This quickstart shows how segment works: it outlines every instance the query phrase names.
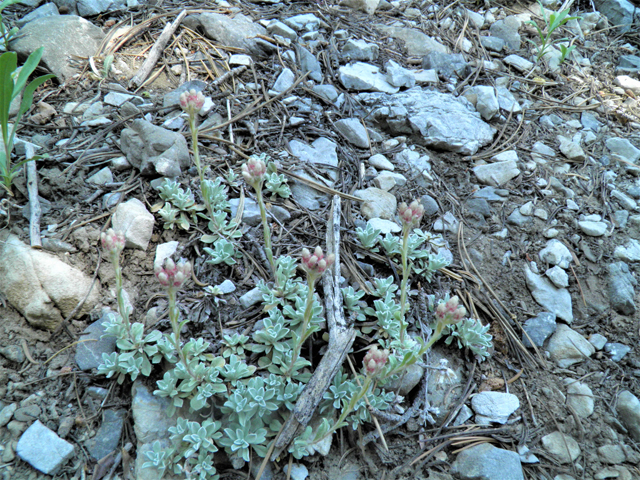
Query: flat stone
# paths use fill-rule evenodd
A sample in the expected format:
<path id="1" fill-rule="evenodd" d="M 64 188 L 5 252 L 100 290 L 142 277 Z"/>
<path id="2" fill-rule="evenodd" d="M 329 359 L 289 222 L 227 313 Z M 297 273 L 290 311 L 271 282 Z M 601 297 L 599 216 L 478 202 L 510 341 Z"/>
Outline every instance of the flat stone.
<path id="1" fill-rule="evenodd" d="M 640 242 L 632 238 L 630 238 L 626 245 L 622 246 L 616 246 L 614 252 L 614 258 L 627 262 L 636 262 L 640 261 Z"/>
<path id="2" fill-rule="evenodd" d="M 413 71 L 405 68 L 401 66 L 392 60 L 390 60 L 385 63 L 385 68 L 388 82 L 393 86 L 398 87 L 405 87 L 410 88 L 416 85 L 416 79 Z"/>
<path id="3" fill-rule="evenodd" d="M 360 91 L 372 91 L 388 93 L 397 93 L 400 89 L 389 84 L 385 75 L 381 73 L 379 67 L 369 64 L 361 62 L 357 62 L 352 64 L 340 67 L 338 71 L 338 76 L 339 80 L 345 88 Z"/>
<path id="4" fill-rule="evenodd" d="M 559 142 L 559 148 L 563 155 L 569 159 L 574 161 L 581 162 L 586 160 L 586 155 L 584 151 L 581 146 L 573 141 L 569 138 L 562 136 L 558 135 L 557 139 Z"/>
<path id="5" fill-rule="evenodd" d="M 334 124 L 339 133 L 349 142 L 358 147 L 363 148 L 369 148 L 370 144 L 369 137 L 366 129 L 359 119 L 355 118 L 347 118 L 336 121 Z"/>
<path id="6" fill-rule="evenodd" d="M 312 13 L 307 13 L 305 14 L 299 14 L 282 20 L 286 23 L 286 24 L 297 31 L 313 31 L 317 30 L 320 24 L 320 19 Z"/>
<path id="7" fill-rule="evenodd" d="M 47 3 L 32 11 L 20 19 L 16 20 L 16 26 L 21 27 L 30 22 L 42 17 L 50 16 L 59 15 L 58 9 L 55 3 Z"/>
<path id="8" fill-rule="evenodd" d="M 372 218 L 367 222 L 371 227 L 380 231 L 382 235 L 386 235 L 388 233 L 396 233 L 401 232 L 402 229 L 396 222 L 389 220 L 378 218 Z"/>
<path id="9" fill-rule="evenodd" d="M 618 137 L 614 137 L 606 139 L 605 144 L 610 152 L 617 155 L 630 162 L 635 163 L 640 159 L 640 150 L 627 139 Z"/>
<path id="10" fill-rule="evenodd" d="M 484 184 L 494 186 L 501 186 L 503 185 L 520 174 L 520 171 L 517 167 L 517 163 L 513 160 L 507 160 L 507 161 L 491 163 L 474 167 L 473 170 L 479 181 Z"/>
<path id="11" fill-rule="evenodd" d="M 120 409 L 118 410 L 108 409 L 103 411 L 102 422 L 95 436 L 87 442 L 87 447 L 91 456 L 95 460 L 99 460 L 105 457 L 116 449 L 119 444 L 124 422 L 125 410 Z"/>
<path id="12" fill-rule="evenodd" d="M 397 208 L 397 201 L 395 196 L 383 190 L 374 187 L 370 187 L 364 190 L 355 190 L 354 195 L 366 201 L 361 203 L 360 210 L 361 214 L 367 219 L 376 218 L 380 218 L 390 220 L 394 218 Z"/>
<path id="13" fill-rule="evenodd" d="M 394 171 L 395 167 L 383 154 L 377 154 L 370 157 L 368 161 L 370 165 L 380 170 Z"/>
<path id="14" fill-rule="evenodd" d="M 377 25 L 376 28 L 386 35 L 403 41 L 408 55 L 420 57 L 425 55 L 433 51 L 444 53 L 449 53 L 449 49 L 444 45 L 432 38 L 426 35 L 417 29 L 392 26 L 383 26 Z"/>
<path id="15" fill-rule="evenodd" d="M 607 289 L 611 306 L 615 311 L 623 315 L 634 315 L 636 311 L 634 287 L 637 285 L 637 281 L 630 272 L 627 264 L 623 262 L 618 262 L 610 264 L 607 268 L 608 270 L 608 280 Z"/>
<path id="16" fill-rule="evenodd" d="M 284 68 L 280 74 L 277 78 L 272 88 L 275 92 L 279 93 L 283 92 L 287 90 L 294 84 L 295 78 L 293 71 L 288 68 Z"/>
<path id="17" fill-rule="evenodd" d="M 463 79 L 467 74 L 468 64 L 463 55 L 458 53 L 445 53 L 437 51 L 431 51 L 423 57 L 422 64 L 422 69 L 434 69 L 440 75 L 446 78 L 450 78 L 455 75 Z"/>
<path id="18" fill-rule="evenodd" d="M 155 219 L 153 215 L 147 210 L 145 205 L 138 199 L 133 198 L 125 202 L 119 204 L 113 216 L 112 223 L 114 231 L 123 233 L 125 237 L 125 247 L 146 250 L 152 235 Z"/>
<path id="19" fill-rule="evenodd" d="M 571 297 L 570 293 L 565 289 L 558 289 L 546 278 L 532 272 L 529 266 L 525 266 L 525 277 L 527 286 L 536 302 L 550 312 L 555 313 L 557 317 L 565 321 L 570 324 L 573 320 Z"/>
<path id="20" fill-rule="evenodd" d="M 320 63 L 315 56 L 310 51 L 298 44 L 296 46 L 296 52 L 300 69 L 303 74 L 309 73 L 309 78 L 318 82 L 322 81 L 322 71 Z"/>
<path id="21" fill-rule="evenodd" d="M 257 287 L 256 287 L 251 290 L 240 297 L 238 301 L 241 306 L 245 309 L 247 309 L 254 305 L 259 304 L 262 300 L 262 294 L 261 290 Z"/>
<path id="22" fill-rule="evenodd" d="M 515 54 L 511 54 L 504 58 L 503 61 L 517 70 L 521 72 L 528 72 L 533 69 L 534 65 L 533 63 Z"/>
<path id="23" fill-rule="evenodd" d="M 511 15 L 513 16 L 508 16 L 502 20 L 497 21 L 491 25 L 490 29 L 491 35 L 502 39 L 510 50 L 519 50 L 521 45 L 521 38 L 517 30 L 521 27 L 521 22 L 517 16 Z"/>
<path id="24" fill-rule="evenodd" d="M 346 60 L 355 61 L 362 61 L 366 62 L 370 61 L 374 61 L 378 58 L 379 52 L 379 48 L 377 44 L 369 43 L 362 39 L 356 39 L 358 40 L 349 39 L 344 45 L 341 52 L 341 56 Z"/>
<path id="25" fill-rule="evenodd" d="M 0 355 L 13 362 L 20 364 L 25 361 L 26 357 L 23 350 L 20 346 L 16 345 L 8 345 L 0 347 Z"/>
<path id="26" fill-rule="evenodd" d="M 604 348 L 605 352 L 610 355 L 611 360 L 618 362 L 622 360 L 631 349 L 629 346 L 620 343 L 614 342 L 605 344 Z"/>
<path id="27" fill-rule="evenodd" d="M 626 456 L 623 448 L 619 445 L 604 445 L 597 448 L 598 456 L 600 460 L 604 463 L 611 464 L 615 464 L 613 465 L 624 463 L 626 459 Z"/>
<path id="28" fill-rule="evenodd" d="M 55 475 L 66 462 L 74 456 L 74 446 L 68 442 L 62 439 L 37 420 L 21 435 L 16 448 L 16 454 L 24 461 L 28 463 L 34 468 L 47 475 Z"/>
<path id="29" fill-rule="evenodd" d="M 590 343 L 594 346 L 597 351 L 602 350 L 607 342 L 607 338 L 602 335 L 598 334 L 591 334 L 588 339 Z"/>
<path id="30" fill-rule="evenodd" d="M 629 391 L 622 391 L 618 397 L 616 408 L 620 421 L 627 429 L 632 438 L 638 443 L 640 440 L 640 400 Z"/>
<path id="31" fill-rule="evenodd" d="M 90 325 L 84 331 L 82 337 L 83 342 L 76 345 L 76 351 L 75 360 L 80 369 L 84 371 L 96 368 L 103 363 L 102 354 L 112 354 L 116 349 L 116 337 L 105 335 L 105 329 L 102 324 L 107 320 L 104 314 L 101 318 Z"/>
<path id="32" fill-rule="evenodd" d="M 451 467 L 450 473 L 463 480 L 524 480 L 524 476 L 519 455 L 515 452 L 510 451 L 498 448 L 488 443 L 484 443 L 463 450 L 456 458 Z"/>
<path id="33" fill-rule="evenodd" d="M 87 177 L 87 182 L 92 183 L 96 185 L 102 185 L 113 182 L 113 175 L 109 167 L 105 167 L 100 170 L 88 178 Z"/>
<path id="34" fill-rule="evenodd" d="M 593 414 L 594 408 L 594 398 L 593 393 L 589 386 L 585 384 L 571 379 L 567 378 L 563 380 L 567 388 L 567 398 L 566 402 L 577 414 L 580 418 L 587 418 Z"/>
<path id="35" fill-rule="evenodd" d="M 561 368 L 566 368 L 572 365 L 583 361 L 595 353 L 595 348 L 582 335 L 563 324 L 559 324 L 546 349 L 550 354 L 552 360 Z"/>
<path id="36" fill-rule="evenodd" d="M 519 408 L 520 404 L 518 397 L 512 394 L 492 391 L 486 391 L 474 395 L 471 402 L 472 407 L 476 414 L 476 423 L 483 424 L 498 423 L 503 424 L 507 423 L 509 416 Z"/>
<path id="37" fill-rule="evenodd" d="M 282 22 L 277 20 L 274 20 L 268 24 L 266 28 L 268 33 L 274 35 L 278 35 L 284 38 L 286 38 L 292 41 L 296 41 L 298 36 L 295 30 L 291 28 Z"/>
<path id="38" fill-rule="evenodd" d="M 492 36 L 480 36 L 480 42 L 483 47 L 488 50 L 496 52 L 500 52 L 505 48 L 506 42 L 502 39 L 498 37 Z"/>
<path id="39" fill-rule="evenodd" d="M 13 403 L 6 406 L 0 410 L 0 427 L 3 427 L 8 424 L 17 408 L 17 403 Z"/>
<path id="40" fill-rule="evenodd" d="M 578 225 L 581 231 L 585 234 L 589 236 L 598 237 L 604 235 L 608 229 L 608 225 L 604 222 L 588 221 L 579 221 Z"/>
<path id="41" fill-rule="evenodd" d="M 640 81 L 629 76 L 625 75 L 621 75 L 616 77 L 613 81 L 614 85 L 618 86 L 626 90 L 629 90 L 636 94 L 640 93 Z"/>
<path id="42" fill-rule="evenodd" d="M 95 55 L 105 36 L 101 29 L 83 18 L 73 15 L 54 15 L 39 18 L 28 23 L 23 27 L 10 43 L 10 49 L 19 55 L 25 57 L 40 47 L 44 47 L 41 63 L 53 73 L 63 83 L 79 73 L 71 59 L 75 57 L 87 58 Z"/>
<path id="43" fill-rule="evenodd" d="M 425 89 L 418 86 L 391 96 L 381 93 L 363 93 L 356 97 L 372 109 L 370 118 L 383 129 L 399 135 L 412 134 L 416 141 L 430 147 L 452 151 L 466 155 L 473 155 L 481 148 L 492 141 L 495 130 L 483 120 L 470 102 L 464 98 Z"/>
<path id="44" fill-rule="evenodd" d="M 523 344 L 527 347 L 531 347 L 533 342 L 538 347 L 542 347 L 546 339 L 555 332 L 557 327 L 555 314 L 550 312 L 541 312 L 535 317 L 528 319 L 525 323 L 523 327 L 529 338 L 523 334 L 522 337 Z"/>
<path id="45" fill-rule="evenodd" d="M 545 274 L 557 288 L 563 288 L 568 287 L 569 283 L 568 280 L 568 275 L 561 267 L 555 266 L 546 271 Z"/>
<path id="46" fill-rule="evenodd" d="M 571 437 L 558 431 L 556 431 L 541 438 L 543 446 L 547 452 L 557 459 L 558 462 L 562 464 L 572 463 L 577 459 L 581 452 L 580 448 L 577 442 Z"/>

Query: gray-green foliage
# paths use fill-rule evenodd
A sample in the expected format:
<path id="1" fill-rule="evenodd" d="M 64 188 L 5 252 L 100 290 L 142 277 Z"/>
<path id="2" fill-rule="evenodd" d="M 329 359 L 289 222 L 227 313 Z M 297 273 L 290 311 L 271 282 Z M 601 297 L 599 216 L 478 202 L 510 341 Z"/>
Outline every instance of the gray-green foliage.
<path id="1" fill-rule="evenodd" d="M 165 203 L 162 209 L 158 211 L 164 222 L 164 229 L 173 229 L 175 225 L 187 231 L 193 222 L 194 226 L 198 221 L 198 214 L 206 208 L 202 205 L 198 205 L 192 192 L 188 187 L 185 191 L 176 181 L 169 179 L 165 179 L 162 183 L 156 187 L 161 198 Z M 206 216 L 201 214 L 200 216 L 206 219 Z"/>
<path id="2" fill-rule="evenodd" d="M 458 323 L 446 326 L 445 334 L 449 335 L 445 342 L 449 346 L 455 339 L 459 349 L 467 348 L 481 361 L 489 356 L 489 350 L 492 345 L 492 335 L 487 333 L 491 325 L 483 326 L 479 319 L 467 318 Z"/>

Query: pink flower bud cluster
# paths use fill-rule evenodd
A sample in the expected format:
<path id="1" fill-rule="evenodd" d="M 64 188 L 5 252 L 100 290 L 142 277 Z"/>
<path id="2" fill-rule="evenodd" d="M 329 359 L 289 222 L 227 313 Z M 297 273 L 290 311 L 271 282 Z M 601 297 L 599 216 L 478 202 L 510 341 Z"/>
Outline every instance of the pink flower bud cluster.
<path id="1" fill-rule="evenodd" d="M 424 213 L 424 207 L 415 199 L 409 206 L 404 201 L 400 204 L 398 209 L 398 213 L 404 225 L 411 227 L 412 226 L 416 226 L 419 224 Z"/>
<path id="2" fill-rule="evenodd" d="M 176 264 L 171 258 L 166 258 L 163 264 L 156 264 L 154 268 L 154 273 L 161 285 L 171 288 L 178 288 L 182 287 L 191 275 L 191 271 L 192 267 L 190 262 L 182 260 Z"/>
<path id="3" fill-rule="evenodd" d="M 459 322 L 466 316 L 467 312 L 463 306 L 458 306 L 459 300 L 458 296 L 454 296 L 446 302 L 441 302 L 436 309 L 436 318 L 438 322 L 442 322 L 445 324 L 454 324 Z"/>
<path id="4" fill-rule="evenodd" d="M 252 155 L 246 163 L 242 165 L 241 169 L 243 177 L 247 183 L 253 186 L 257 185 L 263 178 L 266 172 L 266 166 L 265 162 L 258 158 Z"/>
<path id="5" fill-rule="evenodd" d="M 104 251 L 111 255 L 119 255 L 125 247 L 125 236 L 120 232 L 116 232 L 111 228 L 106 232 L 101 232 L 101 244 Z"/>
<path id="6" fill-rule="evenodd" d="M 197 113 L 204 105 L 205 98 L 202 92 L 197 91 L 194 89 L 182 93 L 179 98 L 181 107 L 184 111 L 191 115 Z"/>
<path id="7" fill-rule="evenodd" d="M 317 274 L 322 274 L 334 263 L 335 255 L 331 254 L 325 257 L 321 247 L 317 246 L 312 254 L 307 248 L 303 248 L 302 253 L 302 266 L 308 273 Z"/>
<path id="8" fill-rule="evenodd" d="M 363 360 L 363 364 L 367 375 L 372 376 L 379 374 L 384 367 L 388 359 L 389 353 L 388 349 L 379 350 L 377 346 L 375 345 L 369 349 Z"/>

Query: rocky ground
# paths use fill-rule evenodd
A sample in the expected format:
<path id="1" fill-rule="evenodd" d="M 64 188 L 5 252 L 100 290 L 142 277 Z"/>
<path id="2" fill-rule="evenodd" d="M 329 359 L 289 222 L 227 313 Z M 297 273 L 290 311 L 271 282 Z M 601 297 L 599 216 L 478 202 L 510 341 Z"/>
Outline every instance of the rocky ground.
<path id="1" fill-rule="evenodd" d="M 183 315 L 190 319 L 187 335 L 206 339 L 218 352 L 222 333 L 251 333 L 264 314 L 254 286 L 268 271 L 254 191 L 232 175 L 251 154 L 268 153 L 291 185 L 291 198 L 269 197 L 274 254 L 300 256 L 300 248 L 324 245 L 333 195 L 341 197 L 341 250 L 343 282 L 368 292 L 370 279 L 398 275 L 395 263 L 361 248 L 354 231 L 369 224 L 385 232 L 398 232 L 397 203 L 418 198 L 426 211 L 420 228 L 433 234 L 433 250 L 452 262 L 429 282 L 413 280 L 411 297 L 417 305 L 422 295 L 458 294 L 468 311 L 490 328 L 494 343 L 489 358 L 480 363 L 469 353 L 440 341 L 427 360 L 432 366 L 447 358 L 456 378 L 443 387 L 421 367 L 405 385 L 400 410 L 422 404 L 395 429 L 383 423 L 386 443 L 361 441 L 374 428 L 341 429 L 328 454 L 295 459 L 285 455 L 268 465 L 261 478 L 490 479 L 640 479 L 640 365 L 637 278 L 640 267 L 640 32 L 640 7 L 626 0 L 577 1 L 536 3 L 349 0 L 342 2 L 221 1 L 204 4 L 57 0 L 52 4 L 26 0 L 3 10 L 4 23 L 21 28 L 9 47 L 24 56 L 44 45 L 42 66 L 57 76 L 39 89 L 19 131 L 15 154 L 45 154 L 37 163 L 37 192 L 24 174 L 16 178 L 12 195 L 1 196 L 0 305 L 0 472 L 3 479 L 69 478 L 159 478 L 150 469 L 141 469 L 142 453 L 173 424 L 162 401 L 152 395 L 159 372 L 147 379 L 119 384 L 96 373 L 104 352 L 114 351 L 114 340 L 101 337 L 104 309 L 115 308 L 113 268 L 99 250 L 99 234 L 110 226 L 125 233 L 124 285 L 137 322 L 167 330 L 167 302 L 152 272 L 157 254 L 194 261 L 194 279 L 179 295 Z M 187 121 L 179 106 L 179 95 L 192 88 L 208 97 L 199 115 L 201 158 L 227 187 L 232 216 L 241 221 L 240 257 L 235 265 L 210 265 L 199 239 L 205 227 L 186 212 L 182 225 L 161 218 L 160 178 L 173 177 L 198 195 L 198 173 L 192 165 Z M 576 47 L 563 62 L 559 42 L 536 62 L 541 40 L 529 19 L 544 27 L 543 16 L 566 7 L 576 16 L 550 38 Z M 222 454 L 218 468 L 221 478 L 257 477 L 259 462 L 235 471 Z M 362 329 L 354 348 L 365 348 L 376 336 Z M 151 48 L 171 22 L 166 45 Z M 414 310 L 413 323 L 425 320 Z"/>

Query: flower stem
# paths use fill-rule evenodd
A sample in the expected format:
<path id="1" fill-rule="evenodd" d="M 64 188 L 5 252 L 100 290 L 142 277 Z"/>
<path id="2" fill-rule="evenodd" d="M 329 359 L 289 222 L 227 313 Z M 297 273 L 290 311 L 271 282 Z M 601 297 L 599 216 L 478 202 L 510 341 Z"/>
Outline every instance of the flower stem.
<path id="1" fill-rule="evenodd" d="M 122 268 L 120 264 L 120 254 L 115 252 L 111 254 L 111 261 L 114 267 L 116 286 L 116 295 L 118 307 L 118 311 L 125 325 L 129 337 L 131 338 L 131 330 L 128 305 L 126 305 L 123 286 Z"/>
<path id="2" fill-rule="evenodd" d="M 260 210 L 261 220 L 263 227 L 263 233 L 265 245 L 265 249 L 268 260 L 273 273 L 275 274 L 275 265 L 273 255 L 271 240 L 271 235 L 270 228 L 268 223 L 264 201 L 262 194 L 262 182 L 258 182 L 254 187 L 256 192 L 256 196 L 258 205 Z"/>
<path id="3" fill-rule="evenodd" d="M 401 307 L 401 316 L 400 320 L 401 324 L 400 335 L 400 341 L 403 342 L 407 324 L 405 320 L 405 315 L 408 309 L 406 297 L 407 297 L 407 287 L 410 271 L 408 257 L 408 244 L 410 229 L 406 225 L 403 229 L 403 240 L 401 253 L 402 263 L 402 270 L 401 293 L 400 303 Z"/>
<path id="4" fill-rule="evenodd" d="M 306 339 L 307 330 L 313 313 L 314 290 L 314 286 L 317 276 L 308 273 L 307 277 L 308 289 L 304 314 L 303 315 L 303 321 L 300 330 L 298 343 L 295 345 L 292 357 L 292 360 L 288 374 L 291 375 L 295 364 L 298 358 L 303 344 Z"/>
<path id="5" fill-rule="evenodd" d="M 191 377 L 195 378 L 195 377 L 188 364 L 183 351 L 181 347 L 180 332 L 179 311 L 177 303 L 177 288 L 167 288 L 169 305 L 168 313 L 173 332 L 171 338 L 180 360 L 183 364 L 185 369 Z"/>

